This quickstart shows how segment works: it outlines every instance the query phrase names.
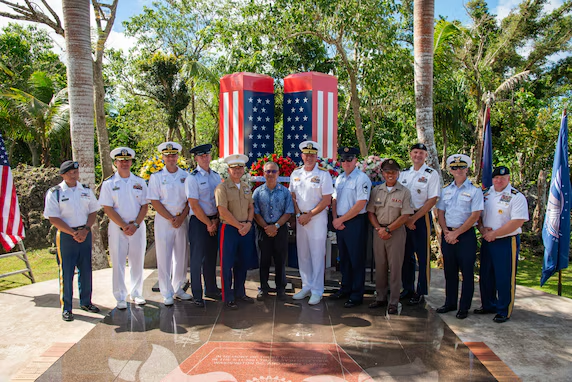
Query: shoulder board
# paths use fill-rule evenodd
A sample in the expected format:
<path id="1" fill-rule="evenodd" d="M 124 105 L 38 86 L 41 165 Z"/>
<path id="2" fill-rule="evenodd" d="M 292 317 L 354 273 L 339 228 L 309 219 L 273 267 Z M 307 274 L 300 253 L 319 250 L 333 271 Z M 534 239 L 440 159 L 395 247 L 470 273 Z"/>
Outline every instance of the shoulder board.
<path id="1" fill-rule="evenodd" d="M 511 188 L 511 193 L 515 195 L 517 195 L 519 193 L 518 190 L 517 190 L 513 188 L 512 190 Z"/>
<path id="2" fill-rule="evenodd" d="M 198 174 L 199 170 L 198 172 L 198 169 L 193 170 L 190 174 L 190 175 L 194 175 L 193 176 L 197 174 Z"/>
<path id="3" fill-rule="evenodd" d="M 83 187 L 89 189 L 90 188 L 88 184 L 82 184 Z"/>
<path id="4" fill-rule="evenodd" d="M 51 188 L 50 189 L 49 191 L 51 192 L 55 192 L 61 190 L 61 189 L 60 185 L 57 185 Z"/>
<path id="5" fill-rule="evenodd" d="M 296 167 L 295 170 L 301 169 L 304 167 L 302 166 L 298 166 L 300 167 Z"/>
<path id="6" fill-rule="evenodd" d="M 324 171 L 328 171 L 326 168 L 322 167 L 319 166 L 318 169 Z"/>
<path id="7" fill-rule="evenodd" d="M 433 169 L 428 167 L 428 168 L 425 169 L 425 172 L 432 173 L 434 170 Z"/>
<path id="8" fill-rule="evenodd" d="M 409 168 L 404 169 L 400 172 L 405 172 L 410 170 L 412 168 L 409 167 Z"/>
<path id="9" fill-rule="evenodd" d="M 112 178 L 115 174 L 113 174 L 109 176 L 103 180 L 104 182 Z"/>
<path id="10" fill-rule="evenodd" d="M 482 190 L 484 195 L 486 193 L 490 190 L 490 187 L 486 188 Z"/>
<path id="11" fill-rule="evenodd" d="M 216 174 L 217 174 L 221 175 L 216 171 L 211 169 L 212 172 Z"/>
<path id="12" fill-rule="evenodd" d="M 446 188 L 452 184 L 450 183 L 446 183 L 448 184 L 444 184 L 443 188 Z"/>

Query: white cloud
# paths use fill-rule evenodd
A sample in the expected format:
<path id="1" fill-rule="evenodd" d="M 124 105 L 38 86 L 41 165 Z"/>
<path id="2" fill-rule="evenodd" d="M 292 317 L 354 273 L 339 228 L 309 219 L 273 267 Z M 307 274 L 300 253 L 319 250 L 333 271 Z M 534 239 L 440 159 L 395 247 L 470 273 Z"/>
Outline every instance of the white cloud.
<path id="1" fill-rule="evenodd" d="M 118 32 L 112 30 L 107 40 L 105 47 L 108 48 L 112 48 L 122 50 L 126 53 L 130 50 L 129 49 L 135 46 L 137 42 L 137 39 L 133 37 L 129 37 L 124 34 L 126 33 Z"/>
<path id="2" fill-rule="evenodd" d="M 518 7 L 522 0 L 499 0 L 498 4 L 494 12 L 497 16 L 497 22 L 501 20 L 508 16 L 510 12 Z M 550 0 L 544 5 L 543 12 L 550 12 L 559 7 L 563 4 L 563 0 Z"/>

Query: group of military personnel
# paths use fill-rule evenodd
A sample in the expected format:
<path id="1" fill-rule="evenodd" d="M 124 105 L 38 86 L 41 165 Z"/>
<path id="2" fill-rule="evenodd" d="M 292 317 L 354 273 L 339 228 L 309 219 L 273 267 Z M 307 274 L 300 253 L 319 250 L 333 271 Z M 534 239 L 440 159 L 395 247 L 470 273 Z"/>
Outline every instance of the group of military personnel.
<path id="1" fill-rule="evenodd" d="M 429 293 L 430 277 L 430 238 L 432 226 L 431 212 L 435 207 L 441 232 L 441 244 L 446 284 L 446 299 L 438 314 L 457 310 L 456 318 L 467 318 L 474 292 L 474 267 L 477 249 L 476 227 L 482 234 L 480 284 L 482 305 L 474 314 L 495 314 L 494 321 L 501 323 L 510 319 L 515 297 L 515 279 L 522 224 L 529 219 L 526 198 L 510 185 L 510 170 L 502 165 L 493 170 L 493 187 L 482 191 L 467 178 L 472 159 L 462 154 L 450 155 L 446 165 L 455 180 L 442 189 L 438 172 L 426 165 L 427 148 L 422 142 L 412 146 L 410 152 L 412 166 L 402 171 L 396 159 L 385 159 L 381 165 L 384 182 L 373 188 L 369 178 L 357 165 L 358 148 L 340 147 L 338 151 L 343 171 L 334 183 L 329 172 L 318 165 L 319 143 L 307 140 L 299 145 L 303 165 L 292 172 L 288 189 L 278 182 L 279 164 L 267 161 L 263 169 L 266 182 L 254 191 L 242 178 L 249 158 L 241 153 L 224 157 L 230 176 L 225 180 L 210 167 L 212 145 L 204 144 L 190 149 L 198 166 L 190 173 L 178 167 L 177 162 L 182 146 L 174 141 L 158 145 L 165 167 L 151 176 L 148 182 L 130 172 L 136 152 L 126 147 L 115 148 L 110 154 L 118 171 L 103 182 L 99 202 L 89 187 L 79 183 L 79 163 L 71 161 L 63 162 L 59 171 L 64 181 L 47 191 L 44 214 L 57 229 L 56 240 L 60 278 L 62 317 L 65 321 L 73 321 L 72 300 L 74 271 L 78 269 L 81 310 L 99 312 L 91 301 L 91 227 L 101 206 L 109 217 L 109 251 L 113 267 L 113 292 L 119 309 L 126 309 L 128 294 L 134 304 L 143 305 L 143 263 L 146 247 L 145 217 L 150 203 L 156 211 L 154 229 L 159 288 L 165 306 L 172 306 L 176 300 L 187 300 L 200 307 L 205 307 L 204 297 L 223 301 L 227 309 L 238 309 L 240 303 L 254 303 L 254 299 L 246 294 L 245 283 L 248 269 L 259 267 L 260 285 L 256 299 L 265 300 L 275 291 L 277 300 L 286 300 L 286 260 L 288 256 L 288 221 L 295 215 L 297 257 L 303 288 L 291 297 L 295 300 L 309 299 L 309 305 L 319 304 L 324 293 L 325 258 L 329 207 L 332 214 L 332 225 L 336 232 L 342 278 L 340 289 L 328 297 L 334 300 L 344 300 L 344 307 L 351 308 L 364 303 L 368 223 L 373 227 L 373 253 L 375 261 L 376 299 L 368 305 L 371 310 L 387 306 L 387 314 L 399 314 L 400 300 L 407 300 L 409 304 L 421 304 Z M 125 286 L 125 267 L 127 258 L 130 266 L 131 290 Z M 272 260 L 275 267 L 275 290 L 268 285 Z M 219 260 L 221 288 L 216 285 L 216 261 Z M 184 290 L 190 265 L 190 294 Z M 459 270 L 462 275 L 461 297 L 458 304 Z"/>

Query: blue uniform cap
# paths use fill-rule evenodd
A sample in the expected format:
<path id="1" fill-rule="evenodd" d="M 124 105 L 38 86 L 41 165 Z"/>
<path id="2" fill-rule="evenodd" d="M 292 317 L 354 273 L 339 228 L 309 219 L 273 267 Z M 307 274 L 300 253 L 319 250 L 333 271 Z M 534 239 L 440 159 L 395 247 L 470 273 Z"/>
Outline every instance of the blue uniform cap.
<path id="1" fill-rule="evenodd" d="M 340 156 L 342 159 L 346 159 L 350 160 L 356 157 L 359 153 L 359 149 L 354 147 L 347 147 L 343 146 L 338 148 L 337 152 Z"/>
<path id="2" fill-rule="evenodd" d="M 197 156 L 198 155 L 211 154 L 212 144 L 203 144 L 201 145 L 196 146 L 189 150 L 190 153 L 195 155 Z"/>

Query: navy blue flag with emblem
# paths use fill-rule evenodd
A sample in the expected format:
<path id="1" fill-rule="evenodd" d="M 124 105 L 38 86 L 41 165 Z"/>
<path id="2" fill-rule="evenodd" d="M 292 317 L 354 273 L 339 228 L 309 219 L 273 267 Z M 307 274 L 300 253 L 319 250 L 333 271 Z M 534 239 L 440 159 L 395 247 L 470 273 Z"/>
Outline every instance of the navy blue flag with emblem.
<path id="1" fill-rule="evenodd" d="M 482 189 L 490 188 L 492 185 L 493 159 L 492 156 L 492 136 L 490 122 L 490 109 L 488 106 L 486 110 L 485 128 L 484 133 L 483 148 L 481 168 L 482 168 Z"/>
<path id="2" fill-rule="evenodd" d="M 550 190 L 542 234 L 543 242 L 545 247 L 543 268 L 540 283 L 541 287 L 555 272 L 568 267 L 569 259 L 570 237 L 570 193 L 571 187 L 568 160 L 568 131 L 566 109 L 562 116 L 561 125 L 557 143 L 552 172 L 552 177 L 550 185 Z"/>

